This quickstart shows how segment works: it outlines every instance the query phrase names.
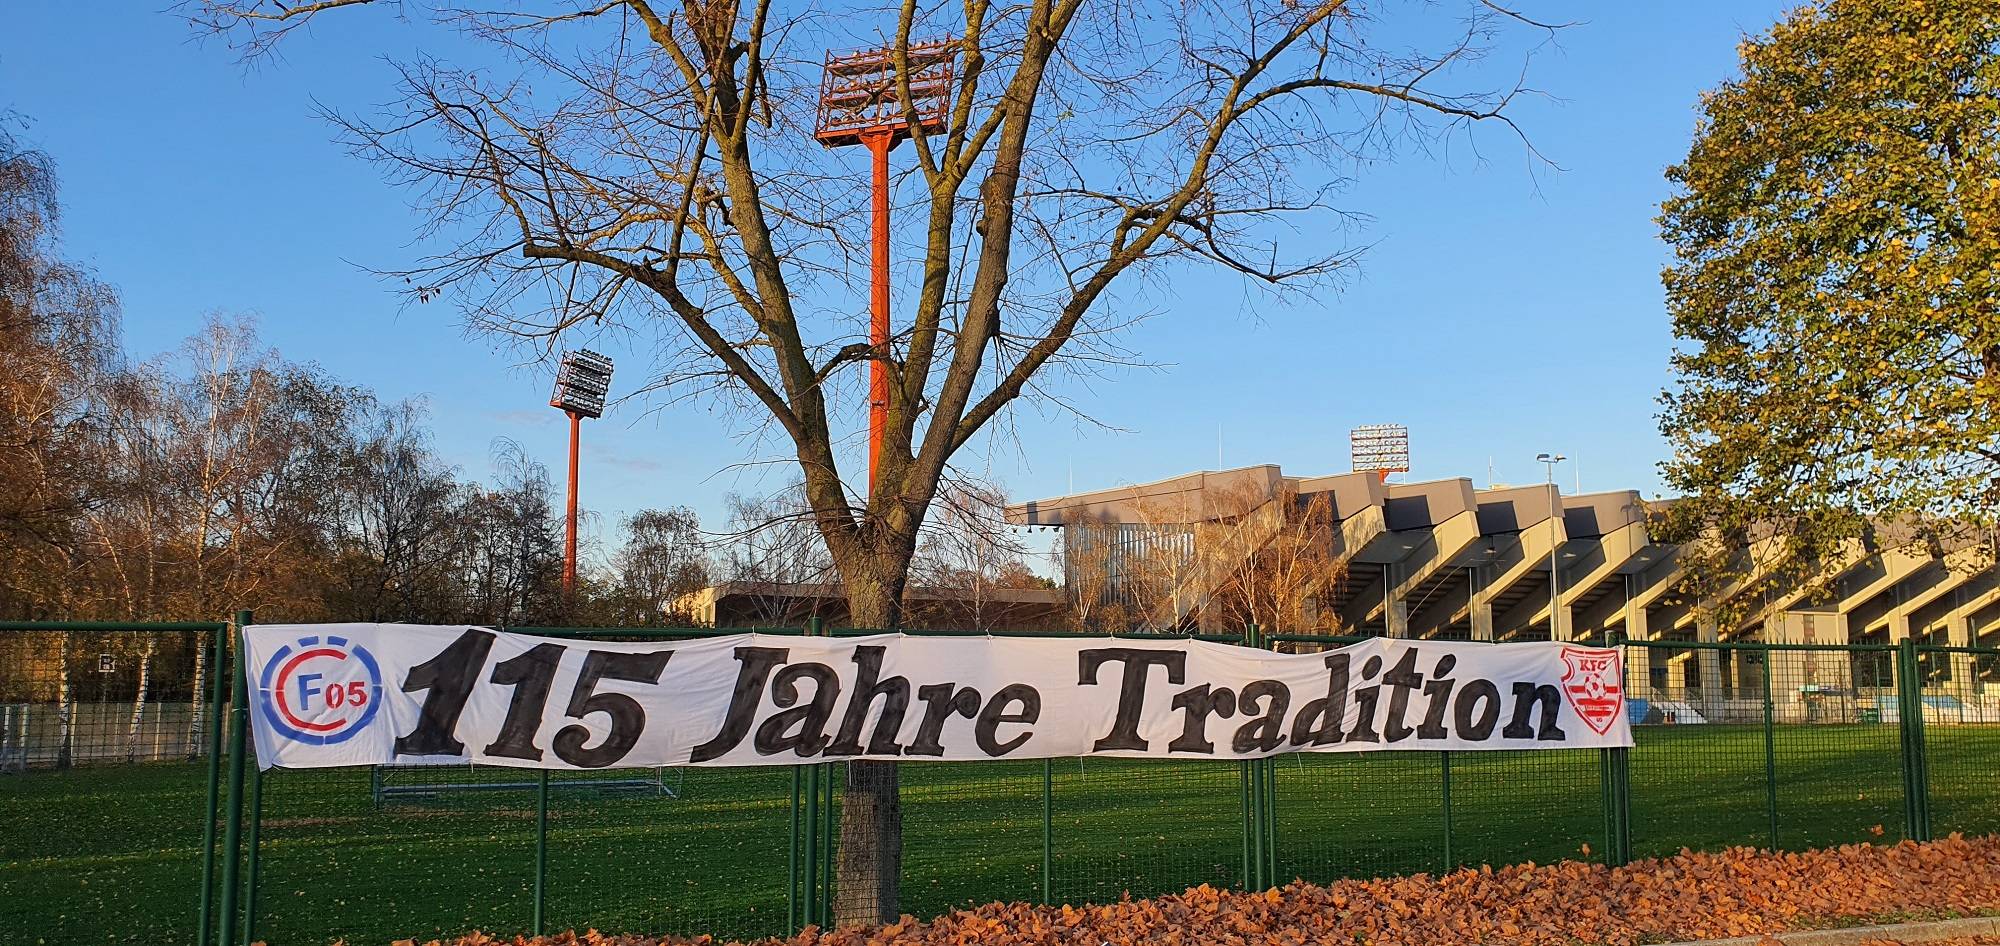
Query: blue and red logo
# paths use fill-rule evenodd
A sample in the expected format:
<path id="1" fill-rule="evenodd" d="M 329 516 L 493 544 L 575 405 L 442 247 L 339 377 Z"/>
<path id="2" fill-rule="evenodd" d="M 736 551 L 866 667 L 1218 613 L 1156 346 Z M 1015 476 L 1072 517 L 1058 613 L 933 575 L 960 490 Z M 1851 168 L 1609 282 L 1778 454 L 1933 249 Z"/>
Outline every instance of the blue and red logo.
<path id="1" fill-rule="evenodd" d="M 382 694 L 380 666 L 366 648 L 338 636 L 306 636 L 279 649 L 261 670 L 259 694 L 264 716 L 279 734 L 294 741 L 315 745 L 332 745 L 346 740 L 365 728 L 378 713 Z"/>

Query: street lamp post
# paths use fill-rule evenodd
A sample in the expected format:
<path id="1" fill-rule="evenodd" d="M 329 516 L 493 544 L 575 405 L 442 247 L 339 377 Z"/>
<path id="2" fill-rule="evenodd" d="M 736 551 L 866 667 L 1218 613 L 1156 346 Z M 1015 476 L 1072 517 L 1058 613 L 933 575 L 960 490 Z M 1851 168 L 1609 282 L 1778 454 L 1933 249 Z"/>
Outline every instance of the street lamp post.
<path id="1" fill-rule="evenodd" d="M 570 422 L 565 548 L 562 584 L 565 606 L 574 606 L 578 536 L 578 480 L 581 419 L 602 417 L 612 372 L 612 359 L 589 350 L 576 350 L 563 355 L 549 404 L 567 413 Z"/>
<path id="2" fill-rule="evenodd" d="M 1553 504 L 1550 519 L 1551 545 L 1549 556 L 1550 584 L 1550 640 L 1559 640 L 1559 587 L 1558 554 L 1561 541 L 1557 529 L 1562 510 L 1558 489 L 1553 478 L 1554 466 L 1568 458 L 1560 454 L 1541 453 L 1535 459 L 1545 465 L 1546 480 L 1551 489 Z"/>

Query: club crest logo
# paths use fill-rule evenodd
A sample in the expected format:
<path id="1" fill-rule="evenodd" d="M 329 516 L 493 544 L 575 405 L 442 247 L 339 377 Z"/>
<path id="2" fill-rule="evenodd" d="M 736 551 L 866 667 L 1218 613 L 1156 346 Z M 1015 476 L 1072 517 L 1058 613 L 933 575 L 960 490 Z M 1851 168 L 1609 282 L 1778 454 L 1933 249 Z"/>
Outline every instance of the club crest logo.
<path id="1" fill-rule="evenodd" d="M 264 717 L 278 734 L 293 741 L 315 745 L 339 744 L 367 727 L 379 710 L 382 695 L 381 674 L 377 662 L 367 649 L 340 636 L 305 636 L 279 649 L 261 669 L 258 698 Z"/>
<path id="2" fill-rule="evenodd" d="M 1623 711 L 1622 674 L 1622 659 L 1617 651 L 1597 650 L 1565 647 L 1561 652 L 1565 670 L 1562 682 L 1564 693 L 1572 709 L 1597 734 L 1606 735 Z"/>

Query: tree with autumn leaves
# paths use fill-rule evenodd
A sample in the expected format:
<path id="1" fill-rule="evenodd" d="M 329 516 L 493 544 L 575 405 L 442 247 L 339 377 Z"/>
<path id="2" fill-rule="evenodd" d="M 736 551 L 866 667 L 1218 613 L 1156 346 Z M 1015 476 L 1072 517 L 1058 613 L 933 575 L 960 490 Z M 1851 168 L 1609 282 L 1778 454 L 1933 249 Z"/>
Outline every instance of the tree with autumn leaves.
<path id="1" fill-rule="evenodd" d="M 1675 190 L 1659 221 L 1674 258 L 1663 276 L 1678 347 L 1672 359 L 1676 384 L 1664 397 L 1663 427 L 1674 448 L 1665 479 L 1686 496 L 1672 516 L 1684 536 L 1701 538 L 1690 557 L 1701 580 L 1717 585 L 1742 574 L 1745 539 L 1762 540 L 1759 565 L 1807 582 L 1887 525 L 1949 547 L 1975 542 L 1993 525 L 2000 495 L 2000 6 L 1980 0 L 1831 0 L 1802 8 L 1741 48 L 1742 74 L 1704 96 L 1696 138 L 1686 160 L 1668 171 Z"/>

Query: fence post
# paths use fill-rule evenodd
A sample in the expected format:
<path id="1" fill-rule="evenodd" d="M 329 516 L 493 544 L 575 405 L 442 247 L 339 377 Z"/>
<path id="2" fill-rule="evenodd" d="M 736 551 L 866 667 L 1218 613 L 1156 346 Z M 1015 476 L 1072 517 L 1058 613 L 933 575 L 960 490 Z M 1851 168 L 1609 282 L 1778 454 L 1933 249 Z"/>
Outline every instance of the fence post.
<path id="1" fill-rule="evenodd" d="M 1265 770 L 1261 760 L 1245 760 L 1239 764 L 1242 768 L 1245 832 L 1245 889 L 1251 891 L 1265 889 L 1265 871 L 1268 855 L 1267 842 L 1265 834 Z M 1252 648 L 1261 647 L 1261 638 L 1257 624 L 1251 623 L 1244 628 L 1243 645 Z"/>
<path id="2" fill-rule="evenodd" d="M 820 793 L 823 773 L 821 764 L 813 764 L 805 767 L 805 829 L 803 847 L 804 870 L 803 875 L 803 921 L 805 925 L 821 925 L 821 898 L 822 882 L 820 875 L 822 828 L 822 808 Z M 814 615 L 806 621 L 805 636 L 820 636 L 823 629 L 821 619 Z"/>
<path id="3" fill-rule="evenodd" d="M 1252 810 L 1253 806 L 1251 789 L 1250 764 L 1245 761 L 1239 763 L 1240 810 L 1242 815 L 1242 845 L 1241 880 L 1243 889 L 1247 891 L 1254 888 L 1253 864 L 1255 855 L 1253 849 Z"/>
<path id="4" fill-rule="evenodd" d="M 1624 866 L 1630 860 L 1631 842 L 1630 832 L 1631 826 L 1629 769 L 1629 748 L 1617 747 L 1601 750 L 1600 774 L 1606 831 L 1604 859 L 1608 867 Z M 1621 692 L 1627 689 L 1625 651 L 1627 646 L 1620 631 L 1606 631 L 1605 646 L 1617 650 Z"/>
<path id="5" fill-rule="evenodd" d="M 805 925 L 816 925 L 819 921 L 819 905 L 818 901 L 819 881 L 820 804 L 819 795 L 821 775 L 818 765 L 806 766 L 805 807 L 805 827 L 803 843 L 804 866 L 803 877 L 803 921 Z"/>
<path id="6" fill-rule="evenodd" d="M 1451 754 L 1447 749 L 1437 752 L 1441 765 L 1440 773 L 1441 811 L 1443 834 L 1443 860 L 1441 874 L 1452 872 L 1456 867 L 1454 851 L 1452 804 Z"/>
<path id="7" fill-rule="evenodd" d="M 1766 648 L 1759 652 L 1761 668 L 1767 807 L 1770 849 L 1774 852 L 1780 849 L 1778 788 L 1775 753 L 1774 696 L 1772 689 L 1771 661 L 1772 651 Z"/>
<path id="8" fill-rule="evenodd" d="M 1052 825 L 1053 813 L 1053 759 L 1044 758 L 1043 763 L 1043 804 L 1042 819 L 1043 823 L 1042 852 L 1042 903 L 1047 906 L 1053 902 L 1052 865 L 1053 833 Z"/>
<path id="9" fill-rule="evenodd" d="M 834 765 L 829 763 L 821 765 L 824 781 L 822 796 L 823 809 L 821 820 L 826 836 L 822 845 L 821 886 L 818 896 L 822 928 L 831 929 L 834 921 L 834 896 L 836 891 L 835 856 L 837 832 L 834 815 L 836 802 L 834 790 Z"/>
<path id="10" fill-rule="evenodd" d="M 263 807 L 263 776 L 260 768 L 252 767 L 248 774 L 251 786 L 249 799 L 250 821 L 246 842 L 247 860 L 247 876 L 244 894 L 242 943 L 255 943 L 255 935 L 258 887 L 260 872 L 260 838 Z"/>
<path id="11" fill-rule="evenodd" d="M 1263 811 L 1265 820 L 1264 841 L 1265 853 L 1265 873 L 1263 886 L 1270 887 L 1281 883 L 1278 866 L 1278 819 L 1276 757 L 1266 757 L 1258 763 L 1262 768 L 1265 796 L 1263 800 Z M 1256 644 L 1260 649 L 1274 650 L 1276 645 L 1268 639 L 1264 629 L 1254 626 L 1257 635 Z"/>
<path id="12" fill-rule="evenodd" d="M 229 749 L 231 757 L 226 809 L 226 825 L 222 856 L 222 876 L 219 913 L 214 924 L 217 946 L 232 946 L 236 929 L 237 901 L 241 855 L 243 797 L 247 743 L 248 702 L 247 669 L 239 640 L 231 672 L 232 684 L 231 692 Z M 251 623 L 252 617 L 249 611 L 238 611 L 231 637 L 239 637 L 241 630 Z"/>
<path id="13" fill-rule="evenodd" d="M 801 780 L 801 767 L 795 764 L 791 767 L 791 797 L 788 857 L 787 922 L 787 935 L 796 935 L 799 929 L 800 862 L 802 785 Z"/>
<path id="14" fill-rule="evenodd" d="M 1905 786 L 1906 838 L 1918 841 L 1932 840 L 1929 820 L 1927 759 L 1925 746 L 1921 673 L 1915 639 L 1906 637 L 1899 645 L 1896 677 Z"/>
<path id="15" fill-rule="evenodd" d="M 228 633 L 226 624 L 220 629 L 211 631 L 210 684 L 208 719 L 208 779 L 203 836 L 203 855 L 197 945 L 206 946 L 213 931 L 217 820 L 219 814 L 221 769 L 220 760 L 223 744 L 222 712 L 224 688 L 231 674 L 226 666 Z"/>
<path id="16" fill-rule="evenodd" d="M 1276 761 L 1272 758 L 1265 758 L 1258 763 L 1263 767 L 1266 796 L 1264 801 L 1266 865 L 1264 886 L 1268 888 L 1280 884 L 1278 869 L 1277 795 L 1276 788 Z"/>
<path id="17" fill-rule="evenodd" d="M 544 933 L 546 892 L 548 818 L 549 808 L 549 771 L 543 768 L 538 774 L 535 864 L 532 927 L 534 934 L 538 936 Z"/>

